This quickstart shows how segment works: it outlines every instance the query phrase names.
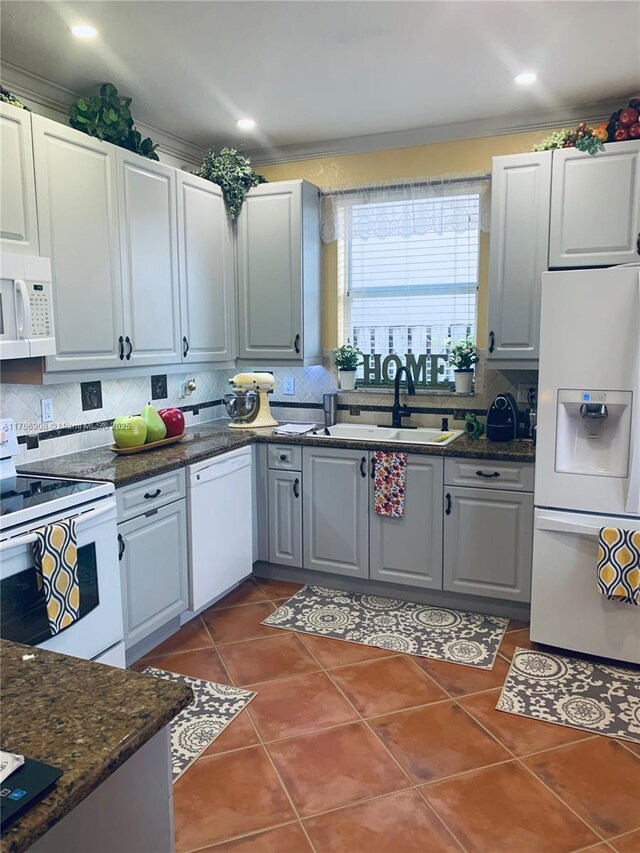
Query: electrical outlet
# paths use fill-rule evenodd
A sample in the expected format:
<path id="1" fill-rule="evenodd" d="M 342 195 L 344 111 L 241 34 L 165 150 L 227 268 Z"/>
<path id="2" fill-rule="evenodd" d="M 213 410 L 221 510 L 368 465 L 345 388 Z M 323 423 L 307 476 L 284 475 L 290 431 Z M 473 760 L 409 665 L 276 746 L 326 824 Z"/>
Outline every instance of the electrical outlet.
<path id="1" fill-rule="evenodd" d="M 295 378 L 291 376 L 286 376 L 283 380 L 283 393 L 286 395 L 293 395 L 295 392 Z"/>
<path id="2" fill-rule="evenodd" d="M 537 386 L 532 385 L 524 383 L 520 383 L 517 387 L 517 403 L 527 404 L 529 391 L 531 390 L 537 395 Z"/>
<path id="3" fill-rule="evenodd" d="M 53 422 L 54 418 L 53 399 L 49 399 L 41 398 L 41 417 L 43 423 L 49 423 Z"/>

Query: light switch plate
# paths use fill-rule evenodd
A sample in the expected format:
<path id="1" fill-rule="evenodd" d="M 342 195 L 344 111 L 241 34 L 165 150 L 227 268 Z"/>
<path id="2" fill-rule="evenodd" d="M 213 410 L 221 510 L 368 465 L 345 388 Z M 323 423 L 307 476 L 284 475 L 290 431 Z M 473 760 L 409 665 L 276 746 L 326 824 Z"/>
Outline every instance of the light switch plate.
<path id="1" fill-rule="evenodd" d="M 286 395 L 293 395 L 295 392 L 295 378 L 291 376 L 286 376 L 283 380 L 283 393 Z"/>
<path id="2" fill-rule="evenodd" d="M 53 399 L 47 398 L 41 398 L 41 417 L 43 423 L 49 423 L 53 422 L 54 418 Z"/>

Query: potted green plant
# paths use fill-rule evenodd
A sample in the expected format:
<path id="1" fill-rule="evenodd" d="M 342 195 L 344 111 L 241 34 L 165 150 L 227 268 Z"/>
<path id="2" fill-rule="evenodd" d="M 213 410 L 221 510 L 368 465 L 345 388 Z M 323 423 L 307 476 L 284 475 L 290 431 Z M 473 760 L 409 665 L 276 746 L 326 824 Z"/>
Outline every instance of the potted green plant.
<path id="1" fill-rule="evenodd" d="M 150 138 L 143 138 L 135 126 L 130 109 L 132 98 L 121 98 L 115 86 L 111 83 L 103 83 L 99 89 L 99 94 L 79 98 L 70 106 L 70 126 L 91 136 L 111 143 L 153 160 L 159 159 L 155 150 L 157 146 Z"/>
<path id="2" fill-rule="evenodd" d="M 472 393 L 473 387 L 474 365 L 479 361 L 475 344 L 470 337 L 455 344 L 449 339 L 446 345 L 450 348 L 449 357 L 449 363 L 454 367 L 455 389 L 456 393 L 461 394 L 467 394 Z"/>
<path id="3" fill-rule="evenodd" d="M 219 185 L 222 191 L 228 215 L 232 219 L 236 219 L 240 211 L 246 195 L 251 188 L 266 182 L 265 178 L 254 171 L 248 158 L 234 149 L 224 148 L 216 155 L 212 148 L 207 152 L 202 163 L 194 173 L 196 175 Z"/>
<path id="4" fill-rule="evenodd" d="M 339 374 L 339 385 L 341 389 L 350 391 L 355 390 L 357 368 L 361 362 L 360 359 L 363 354 L 358 348 L 349 344 L 345 344 L 334 349 L 335 364 L 338 368 Z"/>

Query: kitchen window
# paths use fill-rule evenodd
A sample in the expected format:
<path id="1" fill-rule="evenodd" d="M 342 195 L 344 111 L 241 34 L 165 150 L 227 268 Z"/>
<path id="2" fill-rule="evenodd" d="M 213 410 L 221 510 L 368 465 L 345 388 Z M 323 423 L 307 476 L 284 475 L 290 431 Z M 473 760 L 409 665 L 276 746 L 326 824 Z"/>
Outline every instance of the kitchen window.
<path id="1" fill-rule="evenodd" d="M 339 284 L 339 331 L 341 342 L 350 342 L 368 354 L 397 355 L 404 361 L 406 355 L 446 353 L 448 339 L 476 338 L 479 241 L 483 184 L 476 179 L 474 185 L 466 181 L 394 187 L 388 190 L 337 194 L 333 200 L 338 242 Z M 453 380 L 453 370 L 447 367 L 449 378 Z"/>

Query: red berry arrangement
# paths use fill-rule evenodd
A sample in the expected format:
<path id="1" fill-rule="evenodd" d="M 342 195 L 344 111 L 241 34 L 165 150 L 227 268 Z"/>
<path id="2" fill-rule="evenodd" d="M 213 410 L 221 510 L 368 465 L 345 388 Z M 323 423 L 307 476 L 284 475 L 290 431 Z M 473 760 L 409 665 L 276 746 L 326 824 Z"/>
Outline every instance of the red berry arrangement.
<path id="1" fill-rule="evenodd" d="M 621 141 L 640 138 L 640 99 L 634 98 L 629 101 L 628 107 L 620 109 L 612 114 L 607 125 L 608 142 Z"/>
<path id="2" fill-rule="evenodd" d="M 552 133 L 541 142 L 533 147 L 533 151 L 541 151 L 553 149 L 574 147 L 589 154 L 594 155 L 603 148 L 604 143 L 640 139 L 640 98 L 634 98 L 629 101 L 628 106 L 620 109 L 613 113 L 608 122 L 603 122 L 597 127 L 589 127 L 585 122 L 581 122 L 575 130 L 563 129 Z"/>

